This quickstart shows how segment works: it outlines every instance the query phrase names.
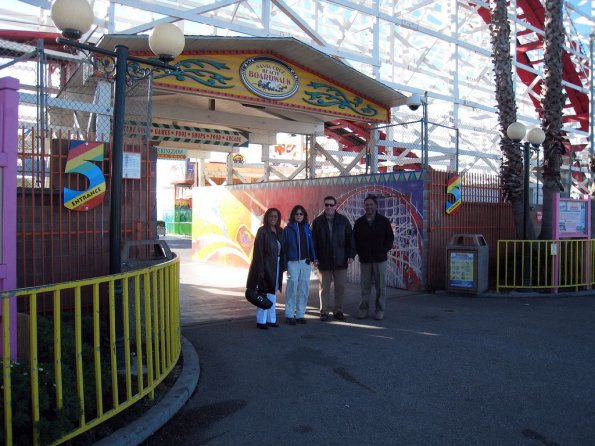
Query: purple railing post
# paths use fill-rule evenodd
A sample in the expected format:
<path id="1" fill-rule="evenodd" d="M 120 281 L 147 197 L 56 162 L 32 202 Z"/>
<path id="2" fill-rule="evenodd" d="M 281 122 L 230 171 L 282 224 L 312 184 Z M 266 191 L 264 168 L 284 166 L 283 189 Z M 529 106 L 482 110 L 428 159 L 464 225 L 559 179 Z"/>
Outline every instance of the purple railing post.
<path id="1" fill-rule="evenodd" d="M 0 218 L 0 291 L 14 290 L 17 286 L 16 273 L 16 233 L 17 195 L 17 157 L 18 135 L 18 111 L 19 99 L 18 94 L 19 82 L 16 78 L 6 77 L 0 79 Z M 10 334 L 11 340 L 10 345 L 11 359 L 16 361 L 17 353 L 17 306 L 16 298 L 12 298 L 10 302 L 8 319 L 10 324 Z M 0 304 L 0 315 L 1 319 L 0 326 L 4 321 L 6 315 L 2 315 L 2 308 Z M 0 329 L 0 339 L 4 331 Z M 3 342 L 0 346 L 0 352 L 2 349 Z"/>

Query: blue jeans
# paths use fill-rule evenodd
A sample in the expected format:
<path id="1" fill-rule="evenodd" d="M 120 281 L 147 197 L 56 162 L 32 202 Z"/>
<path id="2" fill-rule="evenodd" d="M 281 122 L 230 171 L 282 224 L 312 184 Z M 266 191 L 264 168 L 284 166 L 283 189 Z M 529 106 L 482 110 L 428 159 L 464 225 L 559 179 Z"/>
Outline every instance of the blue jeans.
<path id="1" fill-rule="evenodd" d="M 306 264 L 306 260 L 299 260 L 297 261 L 288 261 L 287 270 L 287 281 L 285 305 L 285 312 L 286 318 L 293 318 L 294 316 L 298 318 L 304 318 L 306 310 L 309 292 L 311 269 L 310 265 Z"/>

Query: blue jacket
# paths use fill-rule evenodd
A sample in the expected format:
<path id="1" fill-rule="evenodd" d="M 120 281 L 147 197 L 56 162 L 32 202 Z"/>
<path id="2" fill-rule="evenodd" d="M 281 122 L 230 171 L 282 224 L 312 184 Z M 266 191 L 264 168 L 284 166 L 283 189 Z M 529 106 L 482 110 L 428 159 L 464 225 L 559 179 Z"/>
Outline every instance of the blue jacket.
<path id="1" fill-rule="evenodd" d="M 298 242 L 299 244 L 299 230 L 297 221 L 288 223 L 283 232 L 282 239 L 283 246 L 286 256 L 286 261 L 295 261 L 300 260 L 299 255 Z M 316 260 L 316 256 L 312 234 L 308 225 L 306 224 L 302 224 L 306 242 L 306 257 L 312 261 Z"/>

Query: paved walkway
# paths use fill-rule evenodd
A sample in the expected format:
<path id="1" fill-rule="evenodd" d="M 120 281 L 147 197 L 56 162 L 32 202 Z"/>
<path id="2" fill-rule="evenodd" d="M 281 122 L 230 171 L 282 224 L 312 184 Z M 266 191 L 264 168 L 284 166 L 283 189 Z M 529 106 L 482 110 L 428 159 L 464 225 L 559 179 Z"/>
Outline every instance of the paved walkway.
<path id="1" fill-rule="evenodd" d="M 591 297 L 522 297 L 496 298 L 412 293 L 391 289 L 384 321 L 354 319 L 358 298 L 357 286 L 349 286 L 346 301 L 347 322 L 320 322 L 317 317 L 317 281 L 312 281 L 307 325 L 256 330 L 253 308 L 243 298 L 246 271 L 189 263 L 189 241 L 172 240 L 169 245 L 182 257 L 181 280 L 183 335 L 194 345 L 200 359 L 200 379 L 196 391 L 181 410 L 162 429 L 142 444 L 151 445 L 474 445 L 595 445 L 595 300 Z M 278 320 L 283 323 L 283 305 L 278 306 Z"/>

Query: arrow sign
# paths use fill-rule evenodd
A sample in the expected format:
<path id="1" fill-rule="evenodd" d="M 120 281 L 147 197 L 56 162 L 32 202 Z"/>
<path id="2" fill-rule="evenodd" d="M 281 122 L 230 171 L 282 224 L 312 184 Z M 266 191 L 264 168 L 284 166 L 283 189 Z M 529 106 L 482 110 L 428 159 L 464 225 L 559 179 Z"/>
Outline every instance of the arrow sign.
<path id="1" fill-rule="evenodd" d="M 169 141 L 186 143 L 212 145 L 228 147 L 247 147 L 249 142 L 249 132 L 244 132 L 184 126 L 160 124 L 154 123 L 150 126 L 151 141 L 159 142 L 162 141 Z M 147 126 L 139 122 L 129 121 L 125 126 L 124 131 L 127 136 L 144 136 L 147 132 Z"/>

